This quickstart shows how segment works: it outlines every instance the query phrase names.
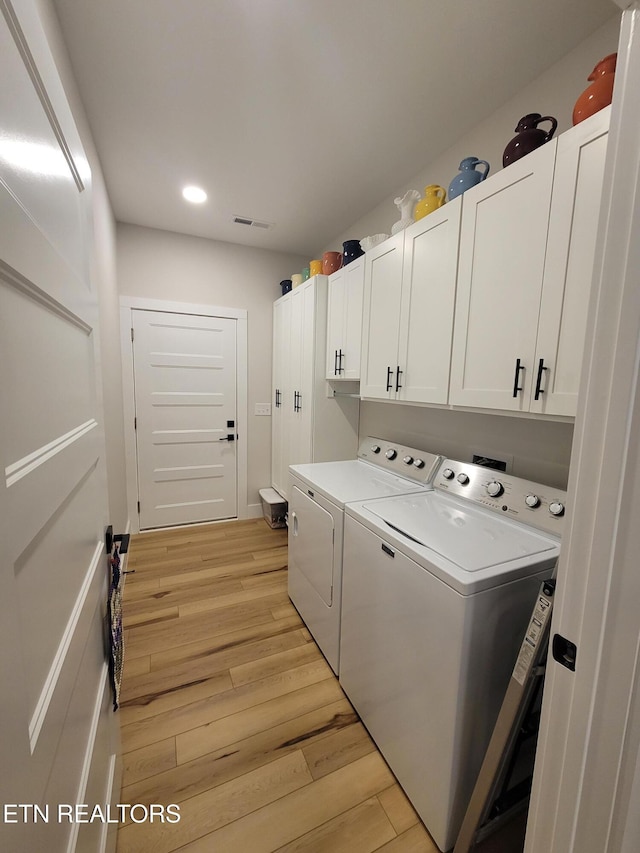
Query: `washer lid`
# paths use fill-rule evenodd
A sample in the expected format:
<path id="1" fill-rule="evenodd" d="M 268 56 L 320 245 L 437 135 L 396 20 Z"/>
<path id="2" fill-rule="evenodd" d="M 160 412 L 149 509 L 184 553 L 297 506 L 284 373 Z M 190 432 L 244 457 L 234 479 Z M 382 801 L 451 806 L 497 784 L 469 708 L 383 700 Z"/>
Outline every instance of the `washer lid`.
<path id="1" fill-rule="evenodd" d="M 558 542 L 523 525 L 492 514 L 434 492 L 428 492 L 397 498 L 381 500 L 363 505 L 367 510 L 393 529 L 418 545 L 428 549 L 453 564 L 464 572 L 472 573 L 499 567 L 528 558 L 533 562 L 558 551 Z"/>
<path id="2" fill-rule="evenodd" d="M 346 503 L 376 498 L 381 498 L 425 490 L 426 485 L 397 475 L 365 462 L 357 460 L 347 460 L 318 463 L 309 463 L 290 466 L 290 473 L 301 480 L 310 488 L 317 491 L 329 500 L 342 506 Z"/>

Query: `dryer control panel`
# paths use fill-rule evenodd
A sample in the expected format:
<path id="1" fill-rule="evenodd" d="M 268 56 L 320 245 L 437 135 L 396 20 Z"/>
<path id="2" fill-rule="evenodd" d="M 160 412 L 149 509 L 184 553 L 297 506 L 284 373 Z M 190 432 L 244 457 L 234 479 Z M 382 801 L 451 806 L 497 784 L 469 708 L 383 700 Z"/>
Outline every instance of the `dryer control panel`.
<path id="1" fill-rule="evenodd" d="M 437 489 L 518 521 L 548 532 L 562 536 L 566 506 L 566 491 L 474 464 L 445 458 L 440 465 L 434 477 L 433 485 Z"/>
<path id="2" fill-rule="evenodd" d="M 358 452 L 358 458 L 380 467 L 387 471 L 423 484 L 429 484 L 443 457 L 436 454 L 407 446 L 384 439 L 368 436 L 360 445 Z"/>

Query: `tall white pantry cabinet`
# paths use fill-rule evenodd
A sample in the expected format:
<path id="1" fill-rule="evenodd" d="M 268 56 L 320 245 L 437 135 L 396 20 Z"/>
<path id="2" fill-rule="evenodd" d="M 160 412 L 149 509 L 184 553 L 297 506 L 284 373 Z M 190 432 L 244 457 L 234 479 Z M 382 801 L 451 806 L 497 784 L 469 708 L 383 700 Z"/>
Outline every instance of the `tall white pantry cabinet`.
<path id="1" fill-rule="evenodd" d="M 358 435 L 359 400 L 348 395 L 335 396 L 325 377 L 326 365 L 327 309 L 327 276 L 317 275 L 275 301 L 273 318 L 272 435 L 272 485 L 282 497 L 288 498 L 288 465 L 356 458 Z"/>

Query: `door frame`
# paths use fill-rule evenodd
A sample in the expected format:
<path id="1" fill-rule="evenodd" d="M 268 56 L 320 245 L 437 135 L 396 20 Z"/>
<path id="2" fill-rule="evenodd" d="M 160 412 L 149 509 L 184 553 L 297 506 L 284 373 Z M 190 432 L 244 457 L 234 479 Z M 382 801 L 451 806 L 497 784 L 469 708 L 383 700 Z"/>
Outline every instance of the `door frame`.
<path id="1" fill-rule="evenodd" d="M 138 297 L 120 296 L 120 319 L 123 374 L 123 405 L 126 463 L 126 482 L 127 500 L 132 533 L 140 533 L 139 516 L 136 508 L 139 497 L 138 489 L 136 432 L 134 427 L 135 407 L 134 365 L 131 335 L 133 310 L 141 310 L 224 318 L 236 320 L 236 374 L 237 434 L 242 437 L 237 443 L 237 519 L 248 519 L 247 483 L 248 425 L 247 403 L 248 397 L 247 383 L 248 365 L 247 342 L 247 310 L 219 306 L 177 302 Z"/>

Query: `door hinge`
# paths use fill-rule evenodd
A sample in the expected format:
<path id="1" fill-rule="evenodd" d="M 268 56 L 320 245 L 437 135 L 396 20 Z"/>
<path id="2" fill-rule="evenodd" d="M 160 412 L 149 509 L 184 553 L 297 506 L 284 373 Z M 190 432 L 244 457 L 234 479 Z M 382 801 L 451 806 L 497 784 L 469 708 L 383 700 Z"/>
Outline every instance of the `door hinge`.
<path id="1" fill-rule="evenodd" d="M 132 326 L 131 331 L 131 340 L 133 343 L 134 339 L 134 330 Z"/>
<path id="2" fill-rule="evenodd" d="M 140 504 L 140 501 L 138 501 L 137 504 L 137 511 L 139 515 L 141 510 Z"/>

